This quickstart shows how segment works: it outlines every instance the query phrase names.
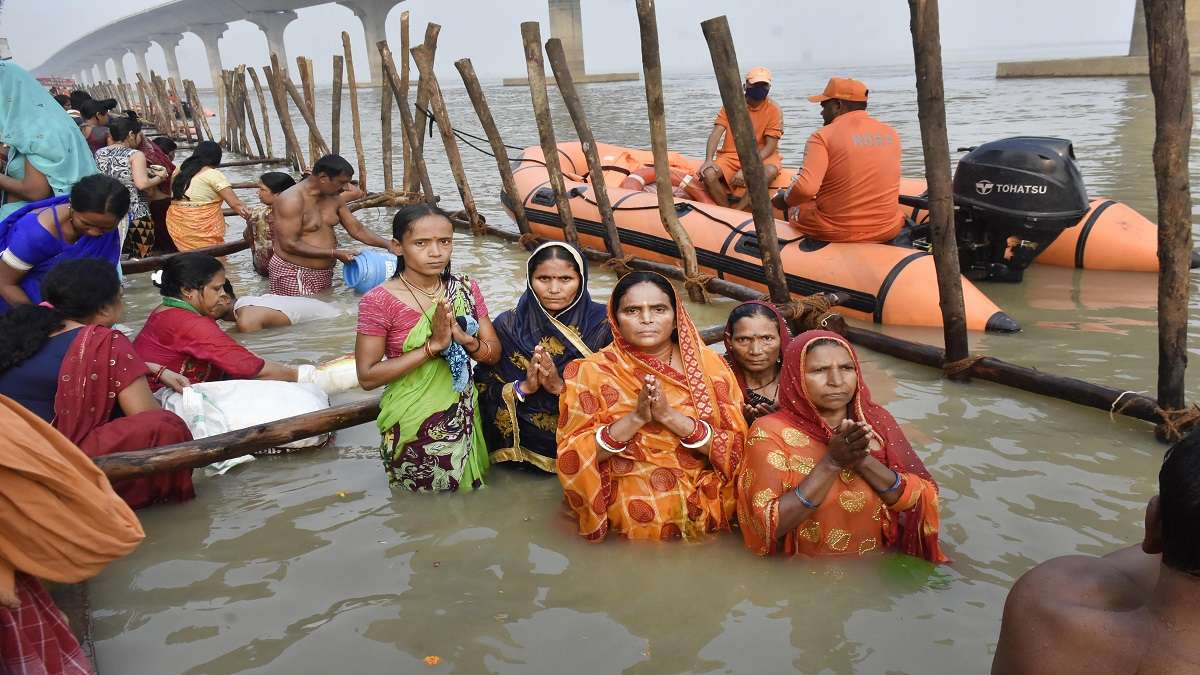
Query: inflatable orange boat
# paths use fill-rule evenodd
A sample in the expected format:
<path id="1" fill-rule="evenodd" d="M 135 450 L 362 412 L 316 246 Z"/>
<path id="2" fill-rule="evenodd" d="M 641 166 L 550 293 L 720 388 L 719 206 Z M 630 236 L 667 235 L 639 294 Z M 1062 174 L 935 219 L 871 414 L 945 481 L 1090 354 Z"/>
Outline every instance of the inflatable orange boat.
<path id="1" fill-rule="evenodd" d="M 840 310 L 850 317 L 891 325 L 941 327 L 934 259 L 926 252 L 884 244 L 818 242 L 805 239 L 785 221 L 776 220 L 788 286 L 794 294 L 807 295 L 819 292 L 844 292 L 850 297 Z M 676 213 L 695 244 L 702 272 L 765 291 L 761 257 L 752 219 L 749 213 L 675 196 Z M 627 252 L 648 260 L 678 263 L 678 250 L 659 220 L 656 195 L 640 189 L 640 185 L 625 182 L 653 161 L 650 153 L 604 144 L 596 144 L 621 240 Z M 532 228 L 538 235 L 562 240 L 563 232 L 540 146 L 525 149 L 514 177 Z M 586 162 L 578 142 L 558 144 L 573 218 L 583 245 L 603 250 L 603 227 L 588 180 Z M 962 281 L 968 328 L 975 331 L 1016 332 L 1020 325 L 966 279 Z M 696 161 L 671 152 L 669 160 L 679 184 L 699 166 Z M 783 174 L 778 181 L 784 185 L 792 176 Z M 688 195 L 686 183 L 676 189 Z"/>

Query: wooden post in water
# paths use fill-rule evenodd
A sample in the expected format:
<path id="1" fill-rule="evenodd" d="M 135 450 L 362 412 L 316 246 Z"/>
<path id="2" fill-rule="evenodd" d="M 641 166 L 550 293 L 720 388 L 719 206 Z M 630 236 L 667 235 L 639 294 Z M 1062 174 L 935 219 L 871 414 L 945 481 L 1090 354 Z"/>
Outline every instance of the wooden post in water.
<path id="1" fill-rule="evenodd" d="M 771 301 L 781 305 L 790 302 L 791 298 L 783 265 L 763 162 L 759 159 L 759 153 L 742 86 L 742 78 L 726 16 L 721 16 L 705 21 L 701 24 L 710 52 L 723 103 L 741 163 L 745 183 L 750 195 L 753 218 L 765 276 Z"/>
<path id="2" fill-rule="evenodd" d="M 309 149 L 314 151 L 315 156 L 328 154 L 329 150 L 317 126 L 315 118 L 302 95 L 285 71 L 281 69 L 277 73 L 281 82 L 297 107 L 316 144 Z"/>
<path id="3" fill-rule="evenodd" d="M 154 92 L 163 116 L 163 121 L 166 126 L 164 131 L 168 136 L 175 137 L 176 133 L 175 117 L 174 108 L 170 102 L 167 93 L 165 85 L 161 78 L 151 71 L 151 87 Z"/>
<path id="4" fill-rule="evenodd" d="M 1187 360 L 1187 334 L 1192 234 L 1189 162 L 1193 117 L 1189 63 L 1188 25 L 1184 0 L 1143 0 L 1146 23 L 1151 86 L 1155 102 L 1155 138 L 1153 151 L 1158 209 L 1158 311 L 1159 351 L 1157 393 L 1159 407 L 1169 411 L 1183 410 L 1186 401 L 1185 376 Z"/>
<path id="5" fill-rule="evenodd" d="M 271 54 L 273 67 L 264 67 L 264 73 L 267 78 L 272 97 L 281 126 L 284 133 L 287 152 L 292 162 L 293 167 L 301 173 L 306 173 L 308 169 L 302 148 L 296 136 L 287 104 L 287 96 L 285 92 L 278 66 L 279 59 L 277 54 Z"/>
<path id="6" fill-rule="evenodd" d="M 264 141 L 266 148 L 266 156 L 275 156 L 274 151 L 270 125 L 267 105 L 258 76 L 254 68 L 250 66 L 247 70 L 254 87 L 260 107 L 262 117 Z"/>
<path id="7" fill-rule="evenodd" d="M 333 55 L 333 64 L 332 94 L 331 117 L 331 153 L 340 155 L 341 121 L 343 78 L 343 67 L 344 57 L 340 55 Z"/>
<path id="8" fill-rule="evenodd" d="M 142 80 L 139 78 L 136 85 L 141 107 L 141 115 L 149 120 L 153 121 L 153 119 L 148 103 L 144 86 Z"/>
<path id="9" fill-rule="evenodd" d="M 358 98 L 358 90 L 349 33 L 342 31 L 341 36 L 343 46 L 346 74 L 349 87 L 352 121 L 352 130 L 357 156 L 359 186 L 365 193 L 368 189 L 368 178 L 361 132 L 361 122 Z"/>
<path id="10" fill-rule="evenodd" d="M 532 234 L 522 199 L 517 189 L 507 150 L 500 135 L 483 91 L 471 63 L 470 59 L 462 59 L 454 63 L 460 73 L 474 108 L 491 146 L 502 181 L 503 188 L 506 194 L 519 230 L 523 234 Z"/>
<path id="11" fill-rule="evenodd" d="M 679 250 L 679 256 L 687 279 L 685 286 L 691 301 L 705 303 L 707 299 L 694 245 L 688 232 L 683 228 L 676 213 L 668 159 L 668 145 L 655 5 L 653 0 L 637 0 L 637 9 L 641 39 L 641 49 L 652 149 L 656 174 L 656 187 L 660 218 Z"/>
<path id="12" fill-rule="evenodd" d="M 252 125 L 254 121 L 252 111 L 248 104 L 247 90 L 245 86 L 245 64 L 240 64 L 231 71 L 231 83 L 236 95 L 236 108 L 235 112 L 238 120 L 239 136 L 243 149 L 244 154 L 253 157 L 254 155 L 251 151 L 250 140 L 247 132 L 248 126 L 248 120 Z M 259 157 L 263 157 L 261 147 L 261 141 L 258 142 Z M 253 134 L 257 139 L 257 130 Z"/>
<path id="13" fill-rule="evenodd" d="M 410 141 L 413 165 L 413 172 L 412 179 L 416 181 L 422 192 L 425 200 L 429 203 L 436 203 L 436 198 L 431 183 L 420 145 L 415 142 L 415 138 L 419 132 L 414 124 L 412 111 L 405 106 L 401 106 L 402 126 L 404 132 Z M 399 101 L 403 99 L 400 79 L 397 73 L 393 57 L 386 41 L 379 41 L 377 45 L 381 58 L 386 84 L 391 88 L 394 100 Z M 406 185 L 405 192 L 415 192 Z"/>
<path id="14" fill-rule="evenodd" d="M 380 91 L 381 152 L 383 165 L 383 175 L 384 191 L 389 192 L 394 190 L 393 161 L 393 122 L 392 118 L 393 108 L 392 97 L 390 87 L 383 86 Z"/>
<path id="15" fill-rule="evenodd" d="M 192 107 L 194 117 L 202 127 L 206 136 L 209 141 L 215 140 L 214 136 L 209 124 L 206 112 L 204 108 L 193 80 L 187 80 L 184 85 L 188 91 L 189 102 Z"/>
<path id="16" fill-rule="evenodd" d="M 604 238 L 607 250 L 616 258 L 625 258 L 604 178 L 603 170 L 593 134 L 575 84 L 561 41 L 557 38 L 552 38 L 545 43 L 546 54 L 549 61 L 559 90 L 572 120 L 585 155 L 596 204 L 605 230 Z"/>
<path id="17" fill-rule="evenodd" d="M 302 56 L 297 56 L 296 61 L 301 83 L 299 90 L 303 97 L 303 103 L 297 101 L 297 105 L 308 111 L 315 121 L 315 86 L 312 80 L 311 61 Z M 309 162 L 314 165 L 319 156 L 316 130 L 311 125 L 308 139 L 309 157 Z"/>
<path id="18" fill-rule="evenodd" d="M 451 122 L 434 69 L 434 53 L 426 44 L 410 50 L 417 65 L 421 79 L 426 80 L 430 93 L 430 106 L 435 118 L 451 170 L 471 226 L 472 232 L 478 235 L 483 233 L 483 223 L 480 218 L 462 161 L 460 152 Z"/>
<path id="19" fill-rule="evenodd" d="M 528 75 L 528 82 L 542 149 L 551 187 L 554 195 L 558 214 L 562 223 L 565 241 L 578 248 L 580 244 L 569 203 L 561 168 L 546 86 L 539 22 L 530 21 L 521 23 L 521 28 Z"/>
<path id="20" fill-rule="evenodd" d="M 169 94 L 183 127 L 185 140 L 190 143 L 194 142 L 192 130 L 192 125 L 188 124 L 188 116 L 183 104 L 184 99 L 180 96 L 178 88 L 174 79 L 169 77 L 166 81 L 169 89 Z"/>
<path id="21" fill-rule="evenodd" d="M 196 102 L 194 102 L 190 91 L 188 87 L 188 81 L 185 80 L 180 83 L 180 89 L 182 96 L 181 101 L 186 101 L 188 107 L 191 111 L 191 126 L 195 135 L 195 142 L 197 143 L 204 140 L 200 119 L 203 115 L 203 109 L 198 110 Z"/>
<path id="22" fill-rule="evenodd" d="M 949 149 L 945 112 L 938 5 L 937 0 L 909 0 L 918 100 L 918 110 L 929 199 L 929 219 L 944 331 L 946 365 L 959 364 L 969 357 L 965 312 L 955 230 Z M 961 379 L 969 377 L 963 372 Z M 950 379 L 959 379 L 952 374 Z"/>
<path id="23" fill-rule="evenodd" d="M 271 157 L 269 143 L 266 150 L 259 132 L 252 105 L 249 98 L 246 82 L 246 75 L 247 67 L 243 64 L 238 67 L 236 77 L 240 100 L 244 108 L 244 118 L 248 120 L 258 154 L 262 158 Z"/>
<path id="24" fill-rule="evenodd" d="M 417 92 L 414 115 L 418 132 L 413 137 L 416 143 L 415 150 L 423 155 L 424 150 L 425 130 L 430 121 L 428 103 L 430 94 L 428 84 L 424 78 L 418 78 Z M 426 28 L 423 45 L 429 48 L 431 53 L 435 54 L 441 26 L 430 21 Z M 406 63 L 410 57 L 406 52 L 404 57 Z M 416 187 L 410 188 L 406 186 L 406 191 L 414 191 Z"/>
<path id="25" fill-rule="evenodd" d="M 222 113 L 224 133 L 223 138 L 223 146 L 228 151 L 239 152 L 237 122 L 233 112 L 233 95 L 230 88 L 231 76 L 230 71 L 224 69 L 221 73 L 221 84 L 224 95 L 222 99 L 224 106 Z"/>
<path id="26" fill-rule="evenodd" d="M 408 108 L 409 104 L 408 96 L 410 83 L 410 14 L 407 10 L 402 12 L 400 20 L 400 26 L 401 52 L 404 56 L 401 66 L 400 78 L 401 94 L 397 101 L 401 109 Z M 412 150 L 408 130 L 402 130 L 402 189 L 407 189 L 413 169 L 411 156 Z M 402 115 L 401 124 L 405 123 Z M 390 86 L 385 88 L 390 92 Z"/>

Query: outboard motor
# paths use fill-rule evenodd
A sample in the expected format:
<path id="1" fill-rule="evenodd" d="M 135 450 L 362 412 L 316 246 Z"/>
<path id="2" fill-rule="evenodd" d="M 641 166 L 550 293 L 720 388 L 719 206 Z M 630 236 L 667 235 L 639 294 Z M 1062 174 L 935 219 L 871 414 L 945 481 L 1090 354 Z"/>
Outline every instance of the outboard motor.
<path id="1" fill-rule="evenodd" d="M 1013 137 L 979 145 L 960 159 L 953 178 L 953 199 L 956 206 L 956 232 L 962 271 L 968 278 L 1019 282 L 1026 267 L 1065 229 L 1077 224 L 1089 210 L 1089 201 L 1070 140 L 1045 137 Z"/>

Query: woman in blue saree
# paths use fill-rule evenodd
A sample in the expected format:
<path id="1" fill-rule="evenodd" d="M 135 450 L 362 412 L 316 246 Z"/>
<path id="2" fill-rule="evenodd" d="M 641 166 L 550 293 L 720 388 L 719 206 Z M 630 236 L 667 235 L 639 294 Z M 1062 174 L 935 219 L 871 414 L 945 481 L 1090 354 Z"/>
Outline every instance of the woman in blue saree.
<path id="1" fill-rule="evenodd" d="M 116 266 L 119 262 L 121 244 L 118 223 L 124 219 L 129 208 L 129 192 L 120 181 L 106 175 L 94 174 L 84 178 L 72 187 L 69 196 L 59 196 L 25 205 L 0 221 L 0 313 L 5 313 L 12 305 L 41 303 L 40 282 L 46 272 L 63 260 L 82 258 L 98 258 Z"/>
<path id="2" fill-rule="evenodd" d="M 611 343 L 612 336 L 605 305 L 592 301 L 588 288 L 587 267 L 578 251 L 562 242 L 548 242 L 537 248 L 527 262 L 527 288 L 514 310 L 504 312 L 493 322 L 501 343 L 501 358 L 495 365 L 479 364 L 476 372 L 484 430 L 493 463 L 512 461 L 526 462 L 546 472 L 555 473 L 556 437 L 563 368 L 572 361 L 587 356 Z"/>
<path id="3" fill-rule="evenodd" d="M 79 128 L 58 102 L 26 71 L 11 61 L 0 61 L 0 220 L 29 203 L 65 194 L 83 177 L 97 173 L 92 153 Z"/>

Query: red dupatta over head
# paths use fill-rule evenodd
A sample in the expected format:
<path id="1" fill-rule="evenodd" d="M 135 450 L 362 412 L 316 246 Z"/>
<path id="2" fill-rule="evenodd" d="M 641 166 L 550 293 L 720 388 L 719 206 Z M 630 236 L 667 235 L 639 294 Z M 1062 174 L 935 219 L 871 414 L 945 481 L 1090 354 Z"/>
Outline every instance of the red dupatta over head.
<path id="1" fill-rule="evenodd" d="M 82 327 L 72 343 L 61 365 L 54 408 L 55 412 L 54 427 L 78 446 L 92 430 L 110 420 L 116 401 L 116 395 L 128 383 L 148 373 L 143 361 L 136 356 L 128 339 L 118 331 L 96 325 Z"/>
<path id="2" fill-rule="evenodd" d="M 767 309 L 776 320 L 780 343 L 780 354 L 782 359 L 792 339 L 791 332 L 783 316 L 773 304 L 756 300 L 745 302 L 733 309 L 734 313 L 741 307 L 747 305 L 758 305 Z M 723 336 L 725 351 L 725 359 L 735 377 L 740 388 L 746 392 L 747 386 L 743 370 L 733 354 L 732 339 L 734 323 L 732 312 L 730 318 L 727 322 Z"/>
<path id="3" fill-rule="evenodd" d="M 917 475 L 935 487 L 936 483 L 893 417 L 884 407 L 874 402 L 863 376 L 859 359 L 850 344 L 840 335 L 829 331 L 813 330 L 801 334 L 792 340 L 784 354 L 784 364 L 780 375 L 779 412 L 787 416 L 789 421 L 814 440 L 828 446 L 834 432 L 817 411 L 808 394 L 804 375 L 806 371 L 805 361 L 810 349 L 819 341 L 833 341 L 845 349 L 853 361 L 857 378 L 857 389 L 848 406 L 848 417 L 868 424 L 880 438 L 881 447 L 871 449 L 871 455 L 894 471 Z M 945 561 L 938 544 L 938 532 L 925 533 L 922 525 L 926 520 L 923 510 L 930 507 L 921 501 L 892 521 L 884 533 L 886 541 L 906 554 L 937 562 Z"/>

